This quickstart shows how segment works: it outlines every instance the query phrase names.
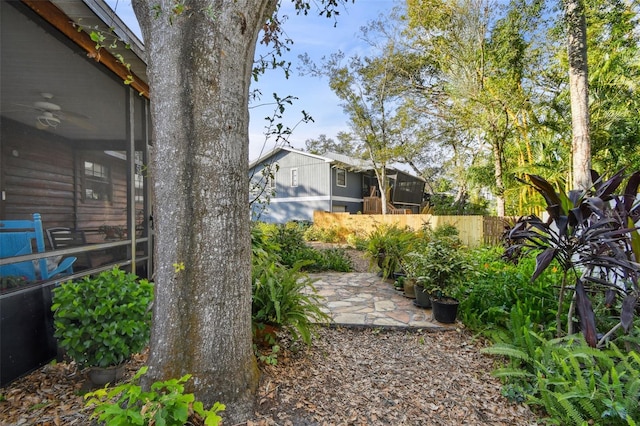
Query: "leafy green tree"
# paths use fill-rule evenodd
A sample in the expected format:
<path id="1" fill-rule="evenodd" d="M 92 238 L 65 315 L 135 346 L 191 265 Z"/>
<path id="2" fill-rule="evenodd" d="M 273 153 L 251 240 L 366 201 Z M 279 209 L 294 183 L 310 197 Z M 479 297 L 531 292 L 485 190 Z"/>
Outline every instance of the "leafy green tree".
<path id="1" fill-rule="evenodd" d="M 388 186 L 387 167 L 393 162 L 398 160 L 404 147 L 399 134 L 404 122 L 399 108 L 402 91 L 395 83 L 397 73 L 393 59 L 396 49 L 393 38 L 381 46 L 371 43 L 380 52 L 379 56 L 362 57 L 356 56 L 347 59 L 342 52 L 334 54 L 319 66 L 311 62 L 308 57 L 301 57 L 309 73 L 316 76 L 329 78 L 329 87 L 342 101 L 342 108 L 349 118 L 351 137 L 356 143 L 356 151 L 361 151 L 365 153 L 364 157 L 372 162 L 379 186 L 383 215 L 387 210 L 387 190 Z"/>
<path id="2" fill-rule="evenodd" d="M 349 136 L 343 133 L 338 133 L 338 141 L 328 137 L 324 134 L 320 134 L 317 139 L 307 139 L 305 142 L 305 150 L 313 154 L 322 155 L 328 152 L 333 152 L 346 155 L 353 156 L 356 152 L 352 141 Z"/>
<path id="3" fill-rule="evenodd" d="M 640 92 L 638 86 L 640 79 L 640 41 L 637 29 L 638 9 L 631 3 L 620 1 L 600 1 L 592 0 L 586 2 L 586 17 L 588 30 L 590 111 L 590 135 L 593 166 L 602 173 L 611 173 L 623 167 L 627 167 L 631 170 L 640 170 L 640 151 L 637 144 L 640 139 L 640 116 L 637 112 L 640 108 Z"/>
<path id="4" fill-rule="evenodd" d="M 536 4 L 530 5 L 525 2 L 512 2 L 502 15 L 491 14 L 498 9 L 493 2 L 460 0 L 453 2 L 426 0 L 408 0 L 409 37 L 421 51 L 421 55 L 425 58 L 423 72 L 429 76 L 428 83 L 416 88 L 429 106 L 433 118 L 448 128 L 452 140 L 478 141 L 489 149 L 487 157 L 491 159 L 493 170 L 492 188 L 497 200 L 496 210 L 499 215 L 505 215 L 505 193 L 507 186 L 505 175 L 509 174 L 509 164 L 506 157 L 508 147 L 522 140 L 531 114 L 531 89 L 526 85 L 531 57 L 527 35 L 535 25 L 540 14 L 540 9 Z M 469 146 L 479 148 L 470 142 Z M 525 137 L 523 143 L 529 143 Z"/>

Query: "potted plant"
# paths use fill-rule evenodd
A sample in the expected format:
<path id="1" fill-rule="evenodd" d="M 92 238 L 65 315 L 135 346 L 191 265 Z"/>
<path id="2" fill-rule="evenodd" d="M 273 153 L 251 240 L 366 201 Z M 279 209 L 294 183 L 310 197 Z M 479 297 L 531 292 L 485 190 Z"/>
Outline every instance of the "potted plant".
<path id="1" fill-rule="evenodd" d="M 511 244 L 504 254 L 515 256 L 520 250 L 537 252 L 536 267 L 531 278 L 532 282 L 555 261 L 562 271 L 563 279 L 559 292 L 556 319 L 558 337 L 563 336 L 562 315 L 565 300 L 571 300 L 566 320 L 566 334 L 574 333 L 574 313 L 580 318 L 580 327 L 588 344 L 593 347 L 599 347 L 620 328 L 628 334 L 632 329 L 640 294 L 638 280 L 640 276 L 640 236 L 637 225 L 640 218 L 640 204 L 638 200 L 638 190 L 640 183 L 640 171 L 631 174 L 622 188 L 625 177 L 622 169 L 606 181 L 592 171 L 593 187 L 588 190 L 564 192 L 538 175 L 526 175 L 522 182 L 533 187 L 544 199 L 547 205 L 548 220 L 544 220 L 534 215 L 521 218 L 508 233 Z M 599 331 L 593 305 L 600 299 L 607 308 L 607 317 L 620 318 L 609 330 Z"/>
<path id="2" fill-rule="evenodd" d="M 405 255 L 402 261 L 402 266 L 405 271 L 407 271 L 407 278 L 405 282 L 405 295 L 411 294 L 415 299 L 414 304 L 419 307 L 427 309 L 432 307 L 429 294 L 425 290 L 421 278 L 428 273 L 427 266 L 428 259 L 419 251 L 413 251 Z"/>
<path id="3" fill-rule="evenodd" d="M 66 351 L 66 355 L 76 362 L 80 368 L 89 367 L 89 378 L 96 386 L 116 381 L 123 372 L 123 363 L 133 354 L 139 352 L 147 345 L 150 333 L 151 313 L 150 307 L 153 297 L 153 285 L 144 279 L 138 280 L 136 275 L 122 271 L 117 266 L 94 277 L 86 277 L 78 281 L 69 281 L 54 289 L 52 309 L 54 316 L 54 335 L 58 340 L 60 347 Z"/>
<path id="4" fill-rule="evenodd" d="M 408 274 L 416 279 L 416 295 L 428 295 L 430 299 L 434 317 L 438 322 L 449 323 L 455 322 L 459 302 L 451 296 L 454 286 L 462 284 L 467 276 L 468 272 L 472 270 L 459 238 L 455 236 L 443 236 L 431 240 L 423 246 L 421 251 L 407 254 L 404 261 L 404 266 Z"/>
<path id="5" fill-rule="evenodd" d="M 117 225 L 113 226 L 104 224 L 98 228 L 98 232 L 105 235 L 104 240 L 120 240 L 125 239 L 126 235 L 126 230 L 121 226 Z"/>
<path id="6" fill-rule="evenodd" d="M 366 255 L 370 260 L 370 265 L 372 268 L 377 266 L 381 269 L 382 277 L 386 279 L 392 276 L 395 272 L 399 272 L 401 259 L 410 249 L 416 237 L 414 233 L 408 229 L 404 229 L 394 225 L 389 225 L 381 224 L 369 235 L 368 240 Z"/>
<path id="7" fill-rule="evenodd" d="M 320 298 L 317 294 L 312 280 L 305 274 L 299 270 L 311 262 L 301 261 L 295 263 L 293 267 L 288 268 L 271 258 L 267 257 L 255 262 L 252 269 L 252 318 L 254 326 L 254 332 L 259 344 L 274 345 L 276 337 L 274 333 L 281 329 L 288 331 L 295 340 L 301 339 L 306 344 L 311 344 L 312 330 L 315 324 L 329 321 L 329 317 L 321 308 Z"/>

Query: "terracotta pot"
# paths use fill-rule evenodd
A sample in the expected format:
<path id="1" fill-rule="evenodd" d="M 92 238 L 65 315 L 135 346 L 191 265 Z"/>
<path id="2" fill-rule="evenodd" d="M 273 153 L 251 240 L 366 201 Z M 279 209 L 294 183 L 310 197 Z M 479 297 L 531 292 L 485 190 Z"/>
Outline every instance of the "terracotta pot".
<path id="1" fill-rule="evenodd" d="M 442 297 L 444 298 L 432 299 L 432 310 L 434 319 L 439 322 L 444 323 L 454 323 L 456 319 L 459 302 L 458 300 L 452 298 Z"/>
<path id="2" fill-rule="evenodd" d="M 414 299 L 416 298 L 415 289 L 415 280 L 413 279 L 406 279 L 404 283 L 404 296 L 408 298 Z"/>
<path id="3" fill-rule="evenodd" d="M 261 324 L 256 324 L 254 329 L 255 331 L 254 340 L 256 344 L 260 347 L 264 348 L 268 348 L 277 342 L 277 333 L 280 329 L 280 326 L 269 324 L 259 323 Z"/>
<path id="4" fill-rule="evenodd" d="M 124 364 L 121 365 L 108 367 L 90 367 L 88 372 L 88 376 L 91 383 L 92 384 L 97 387 L 102 387 L 108 383 L 112 385 L 114 384 L 123 377 L 125 369 Z"/>

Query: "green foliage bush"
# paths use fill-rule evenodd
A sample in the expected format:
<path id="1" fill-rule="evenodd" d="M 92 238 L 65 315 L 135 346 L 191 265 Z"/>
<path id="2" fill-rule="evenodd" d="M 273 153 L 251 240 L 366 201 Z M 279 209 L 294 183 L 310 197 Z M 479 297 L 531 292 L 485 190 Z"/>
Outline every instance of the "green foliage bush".
<path id="1" fill-rule="evenodd" d="M 337 226 L 333 226 L 329 228 L 321 228 L 315 225 L 313 225 L 305 230 L 304 235 L 305 240 L 310 241 L 318 241 L 328 243 L 342 243 L 346 241 L 348 235 L 350 235 L 350 231 L 345 228 Z"/>
<path id="2" fill-rule="evenodd" d="M 308 246 L 304 237 L 305 229 L 310 229 L 299 223 L 291 222 L 284 225 L 257 223 L 252 227 L 252 243 L 254 259 L 272 256 L 274 260 L 287 267 L 292 267 L 300 262 L 304 262 L 303 269 L 309 271 L 317 272 L 331 270 L 341 272 L 348 272 L 352 270 L 352 263 L 350 259 L 342 249 L 324 249 L 318 250 Z"/>
<path id="3" fill-rule="evenodd" d="M 314 261 L 304 268 L 311 272 L 329 271 L 344 272 L 348 272 L 352 271 L 353 267 L 352 261 L 347 255 L 344 249 L 336 248 L 328 248 L 330 249 L 313 250 L 307 253 L 308 258 L 300 259 L 301 261 L 308 260 Z"/>
<path id="4" fill-rule="evenodd" d="M 474 272 L 469 281 L 455 288 L 454 296 L 460 300 L 458 316 L 467 327 L 499 340 L 504 340 L 504 332 L 509 329 L 511 309 L 519 304 L 530 318 L 533 327 L 539 330 L 542 328 L 551 330 L 555 325 L 555 315 L 558 301 L 557 293 L 562 277 L 551 269 L 533 283 L 529 282 L 536 263 L 534 256 L 525 256 L 518 265 L 505 261 L 502 257 L 502 248 L 484 247 L 472 250 L 469 257 L 473 259 Z"/>
<path id="5" fill-rule="evenodd" d="M 217 403 L 209 410 L 205 410 L 202 403 L 195 400 L 194 394 L 184 393 L 184 384 L 190 379 L 191 375 L 186 375 L 178 379 L 156 382 L 152 384 L 149 391 L 143 391 L 139 383 L 141 376 L 147 372 L 148 367 L 144 366 L 138 371 L 130 382 L 111 388 L 107 387 L 85 394 L 86 406 L 95 406 L 91 417 L 111 426 L 131 426 L 138 425 L 143 426 L 150 425 L 181 426 L 187 424 L 192 424 L 195 416 L 207 426 L 219 425 L 222 419 L 218 414 L 226 408 L 223 404 Z"/>
<path id="6" fill-rule="evenodd" d="M 472 284 L 457 287 L 461 301 L 458 315 L 467 326 L 491 338 L 496 344 L 482 351 L 489 354 L 499 355 L 508 361 L 493 373 L 503 380 L 503 395 L 515 402 L 523 402 L 545 411 L 549 418 L 545 420 L 546 424 L 567 425 L 593 424 L 598 425 L 633 425 L 638 416 L 638 401 L 640 397 L 640 358 L 636 351 L 623 352 L 613 343 L 603 350 L 590 348 L 580 334 L 553 340 L 555 332 L 555 316 L 558 303 L 557 292 L 562 280 L 562 273 L 553 264 L 533 284 L 530 278 L 537 264 L 533 255 L 525 255 L 516 266 L 501 259 L 501 249 L 483 248 L 474 251 L 476 271 Z M 567 312 L 569 301 L 562 309 Z"/>
<path id="7" fill-rule="evenodd" d="M 412 251 L 404 255 L 402 264 L 409 278 L 415 278 L 433 298 L 452 297 L 456 287 L 460 285 L 466 285 L 469 274 L 473 269 L 470 263 L 470 259 L 458 238 L 454 236 L 441 236 L 433 239 L 420 247 L 419 251 Z"/>
<path id="8" fill-rule="evenodd" d="M 295 341 L 300 339 L 307 344 L 311 344 L 312 331 L 315 324 L 329 321 L 328 315 L 321 310 L 321 301 L 313 285 L 313 281 L 300 271 L 305 262 L 299 262 L 290 268 L 284 266 L 275 261 L 255 262 L 252 271 L 253 294 L 252 313 L 254 323 L 274 324 L 290 332 Z"/>
<path id="9" fill-rule="evenodd" d="M 407 228 L 401 228 L 395 225 L 382 224 L 378 226 L 369 234 L 366 255 L 369 259 L 372 268 L 377 265 L 382 271 L 383 278 L 387 278 L 400 269 L 400 263 L 405 254 L 409 252 L 417 237 L 415 232 Z"/>
<path id="10" fill-rule="evenodd" d="M 54 314 L 54 336 L 58 339 L 60 347 L 66 350 L 67 355 L 77 362 L 80 367 L 87 366 L 104 367 L 121 364 L 133 354 L 142 350 L 148 343 L 150 331 L 151 315 L 150 305 L 153 298 L 153 285 L 146 280 L 138 280 L 138 276 L 122 271 L 116 267 L 111 270 L 105 271 L 94 277 L 85 277 L 79 281 L 69 281 L 54 289 L 52 310 Z"/>
<path id="11" fill-rule="evenodd" d="M 488 201 L 484 199 L 480 199 L 475 202 L 465 200 L 461 202 L 456 201 L 453 196 L 445 194 L 432 194 L 429 200 L 430 210 L 431 214 L 438 215 L 489 215 Z"/>

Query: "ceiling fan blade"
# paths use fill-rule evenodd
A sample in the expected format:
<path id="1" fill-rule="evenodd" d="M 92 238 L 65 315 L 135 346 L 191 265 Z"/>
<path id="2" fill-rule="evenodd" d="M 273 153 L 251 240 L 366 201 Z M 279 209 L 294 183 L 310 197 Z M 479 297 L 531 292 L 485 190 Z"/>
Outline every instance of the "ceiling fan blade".
<path id="1" fill-rule="evenodd" d="M 65 111 L 60 111 L 55 113 L 63 122 L 67 122 L 71 124 L 86 130 L 91 131 L 96 131 L 96 126 L 90 121 L 89 117 L 85 116 L 81 114 L 69 113 Z"/>

